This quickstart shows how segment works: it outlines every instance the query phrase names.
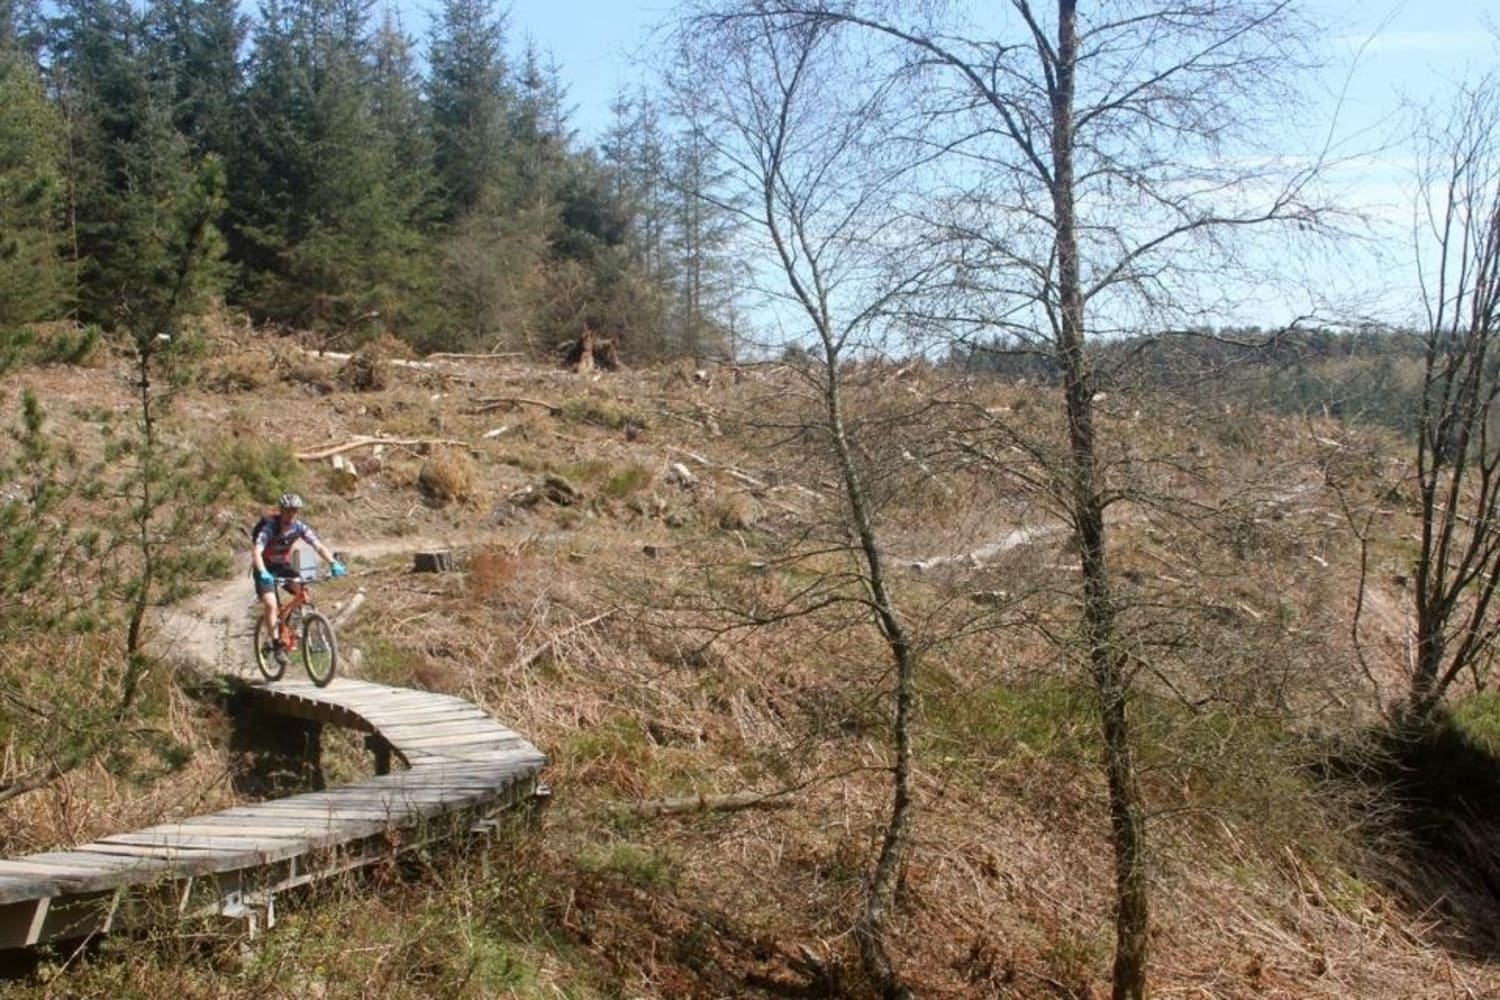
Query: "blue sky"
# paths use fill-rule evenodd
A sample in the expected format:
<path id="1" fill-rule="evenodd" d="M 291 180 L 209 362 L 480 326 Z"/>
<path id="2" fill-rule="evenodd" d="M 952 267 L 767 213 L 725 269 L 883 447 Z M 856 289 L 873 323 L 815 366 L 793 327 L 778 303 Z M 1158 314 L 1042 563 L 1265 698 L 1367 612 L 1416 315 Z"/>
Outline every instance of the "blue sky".
<path id="1" fill-rule="evenodd" d="M 1335 26 L 1327 47 L 1332 66 L 1328 86 L 1342 87 L 1343 75 L 1339 70 L 1358 54 L 1358 65 L 1349 81 L 1349 111 L 1370 121 L 1395 108 L 1396 92 L 1422 93 L 1442 77 L 1460 75 L 1466 65 L 1500 60 L 1490 26 L 1500 30 L 1500 3 L 1481 0 L 1353 0 L 1316 0 L 1308 6 L 1329 16 Z M 576 109 L 576 124 L 584 135 L 596 134 L 608 120 L 608 102 L 621 85 L 631 86 L 643 73 L 631 60 L 651 27 L 670 20 L 677 5 L 664 0 L 514 0 L 508 6 L 512 41 L 530 37 L 556 58 Z M 430 10 L 433 5 L 422 0 L 405 0 L 402 6 L 415 11 Z"/>
<path id="2" fill-rule="evenodd" d="M 496 10 L 509 11 L 507 26 L 512 53 L 518 53 L 528 38 L 556 61 L 574 110 L 573 123 L 583 144 L 592 144 L 609 124 L 611 99 L 621 88 L 632 89 L 644 74 L 634 60 L 652 26 L 670 20 L 675 5 L 665 0 L 553 0 L 496 0 Z M 424 47 L 430 14 L 439 8 L 435 0 L 394 0 L 402 12 L 407 31 L 419 37 Z"/>
<path id="3" fill-rule="evenodd" d="M 1367 3 L 1327 0 L 1318 4 L 1337 24 L 1326 49 L 1330 64 L 1324 82 L 1329 92 L 1324 108 L 1330 120 L 1338 107 L 1334 134 L 1349 162 L 1334 174 L 1342 197 L 1370 216 L 1372 241 L 1362 247 L 1346 246 L 1325 277 L 1327 292 L 1367 298 L 1377 289 L 1385 294 L 1374 311 L 1391 320 L 1409 318 L 1419 299 L 1412 246 L 1416 153 L 1412 138 L 1415 110 L 1451 93 L 1458 82 L 1500 67 L 1500 3 L 1471 0 L 1408 0 Z"/>
<path id="4" fill-rule="evenodd" d="M 511 37 L 518 41 L 528 36 L 557 59 L 575 109 L 574 121 L 582 140 L 598 135 L 608 125 L 610 100 L 622 87 L 632 88 L 644 72 L 632 62 L 651 27 L 669 19 L 674 5 L 658 0 L 647 2 L 624 0 L 516 0 L 509 5 Z"/>
<path id="5" fill-rule="evenodd" d="M 1320 82 L 1324 94 L 1302 129 L 1288 128 L 1288 142 L 1332 136 L 1335 154 L 1350 159 L 1334 178 L 1341 196 L 1377 221 L 1376 239 L 1361 260 L 1321 264 L 1328 276 L 1315 279 L 1332 293 L 1340 275 L 1353 291 L 1374 286 L 1388 289 L 1397 301 L 1411 302 L 1413 282 L 1401 255 L 1409 259 L 1412 151 L 1409 147 L 1410 117 L 1403 118 L 1402 99 L 1421 103 L 1442 92 L 1453 82 L 1500 63 L 1500 0 L 1307 0 L 1306 10 L 1330 26 L 1320 46 L 1328 67 Z M 507 5 L 510 42 L 517 50 L 528 37 L 555 60 L 567 90 L 579 145 L 595 144 L 610 120 L 609 103 L 621 87 L 633 87 L 649 73 L 637 60 L 651 28 L 671 20 L 677 5 L 667 0 L 513 0 Z M 429 0 L 397 0 L 408 14 L 408 30 L 425 34 L 425 13 L 437 5 Z M 1283 149 L 1287 157 L 1310 156 L 1312 149 Z M 1289 315 L 1302 315 L 1307 304 L 1286 304 Z"/>

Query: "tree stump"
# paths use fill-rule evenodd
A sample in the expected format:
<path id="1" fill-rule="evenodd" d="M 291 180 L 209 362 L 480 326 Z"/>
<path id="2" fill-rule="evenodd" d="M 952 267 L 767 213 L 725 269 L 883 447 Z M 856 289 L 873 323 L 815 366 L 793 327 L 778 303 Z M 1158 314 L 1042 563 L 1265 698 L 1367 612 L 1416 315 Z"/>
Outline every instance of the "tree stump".
<path id="1" fill-rule="evenodd" d="M 566 347 L 563 353 L 563 366 L 579 374 L 586 374 L 598 369 L 608 371 L 618 371 L 622 366 L 615 342 L 611 339 L 600 338 L 586 326 L 579 338 Z"/>
<path id="2" fill-rule="evenodd" d="M 453 568 L 453 561 L 451 551 L 447 550 L 415 552 L 414 557 L 413 571 L 419 573 L 433 573 L 450 572 Z"/>

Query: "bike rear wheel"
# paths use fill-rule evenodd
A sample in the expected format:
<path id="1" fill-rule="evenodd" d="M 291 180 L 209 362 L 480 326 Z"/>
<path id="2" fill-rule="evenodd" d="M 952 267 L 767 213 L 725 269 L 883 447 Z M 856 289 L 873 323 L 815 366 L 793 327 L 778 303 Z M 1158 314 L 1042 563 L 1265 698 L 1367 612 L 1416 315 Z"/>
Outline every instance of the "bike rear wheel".
<path id="1" fill-rule="evenodd" d="M 332 623 L 319 612 L 305 612 L 303 621 L 301 640 L 301 651 L 304 665 L 310 680 L 318 687 L 326 686 L 333 679 L 337 662 L 337 645 Z"/>
<path id="2" fill-rule="evenodd" d="M 253 645 L 256 664 L 262 676 L 269 681 L 279 680 L 284 672 L 284 665 L 276 658 L 272 642 L 272 637 L 267 633 L 264 617 L 258 617 L 255 624 L 253 636 Z"/>

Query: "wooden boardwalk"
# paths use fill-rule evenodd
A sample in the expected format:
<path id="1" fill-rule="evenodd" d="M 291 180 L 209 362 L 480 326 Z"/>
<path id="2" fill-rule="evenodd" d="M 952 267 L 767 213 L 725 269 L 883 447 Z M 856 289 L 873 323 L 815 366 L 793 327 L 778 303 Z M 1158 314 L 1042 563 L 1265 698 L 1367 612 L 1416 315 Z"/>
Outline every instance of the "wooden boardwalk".
<path id="1" fill-rule="evenodd" d="M 275 892 L 389 858 L 392 854 L 453 833 L 484 827 L 498 811 L 534 796 L 546 757 L 527 741 L 464 699 L 340 678 L 324 689 L 299 680 L 252 686 L 247 693 L 257 709 L 370 733 L 379 771 L 386 771 L 393 755 L 408 767 L 333 789 L 253 804 L 108 837 L 71 849 L 0 860 L 0 948 L 22 947 L 191 915 L 216 914 L 271 924 Z"/>

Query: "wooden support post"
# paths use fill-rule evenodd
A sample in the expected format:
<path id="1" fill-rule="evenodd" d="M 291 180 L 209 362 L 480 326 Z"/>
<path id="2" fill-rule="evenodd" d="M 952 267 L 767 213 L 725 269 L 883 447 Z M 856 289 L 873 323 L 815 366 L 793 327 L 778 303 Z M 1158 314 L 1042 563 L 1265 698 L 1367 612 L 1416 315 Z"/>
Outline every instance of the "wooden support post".
<path id="1" fill-rule="evenodd" d="M 551 786 L 544 782 L 536 781 L 524 804 L 525 821 L 528 827 L 534 830 L 540 829 L 543 819 L 543 813 L 552 801 L 553 792 Z"/>
<path id="2" fill-rule="evenodd" d="M 374 754 L 374 774 L 379 775 L 386 775 L 391 773 L 391 757 L 392 749 L 391 744 L 378 734 L 370 734 L 365 737 L 365 746 Z"/>

